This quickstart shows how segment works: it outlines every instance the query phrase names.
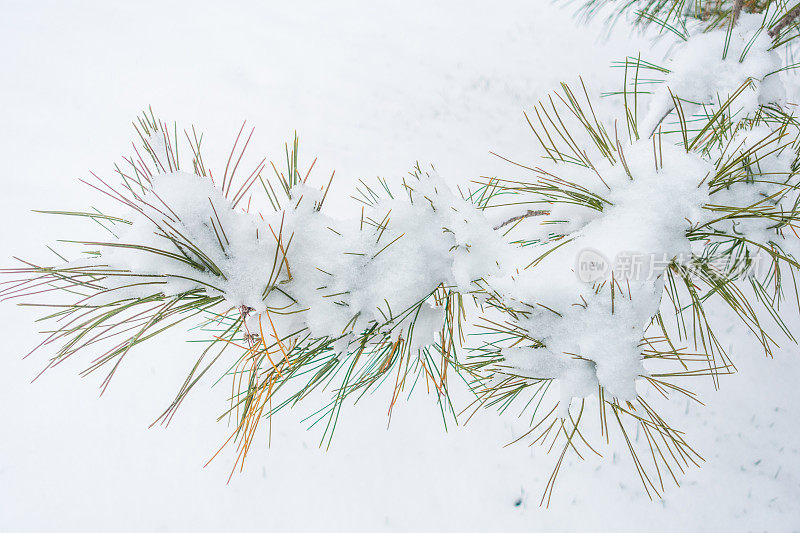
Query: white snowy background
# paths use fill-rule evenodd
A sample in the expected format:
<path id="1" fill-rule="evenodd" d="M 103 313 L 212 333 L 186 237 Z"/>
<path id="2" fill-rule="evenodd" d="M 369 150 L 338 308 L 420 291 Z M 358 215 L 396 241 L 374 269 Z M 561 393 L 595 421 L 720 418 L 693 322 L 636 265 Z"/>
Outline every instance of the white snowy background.
<path id="1" fill-rule="evenodd" d="M 649 501 L 621 446 L 604 447 L 605 459 L 572 460 L 562 470 L 550 508 L 538 507 L 539 499 L 555 459 L 539 447 L 502 446 L 526 430 L 524 420 L 481 412 L 467 426 L 443 429 L 434 398 L 419 394 L 410 402 L 398 404 L 387 431 L 388 394 L 379 393 L 343 411 L 330 451 L 319 450 L 320 431 L 300 422 L 306 412 L 285 411 L 274 420 L 271 449 L 262 440 L 249 456 L 244 472 L 226 482 L 234 457 L 224 452 L 204 470 L 203 466 L 227 437 L 229 426 L 214 419 L 224 409 L 227 387 L 200 384 L 168 429 L 147 427 L 165 407 L 194 360 L 197 348 L 177 333 L 132 353 L 104 396 L 98 397 L 101 374 L 78 378 L 88 360 L 77 357 L 30 383 L 45 363 L 47 352 L 21 358 L 36 342 L 35 312 L 0 303 L 3 349 L 0 358 L 0 531 L 562 531 L 800 531 L 800 361 L 797 347 L 785 341 L 773 360 L 765 359 L 738 324 L 725 333 L 740 374 L 723 379 L 721 392 L 700 383 L 705 408 L 676 400 L 673 418 L 708 462 L 682 476 L 682 487 L 669 487 L 663 500 Z M 243 119 L 257 128 L 251 151 L 280 160 L 284 143 L 297 131 L 301 137 L 301 155 L 318 159 L 319 177 L 336 168 L 336 208 L 356 209 L 347 196 L 357 178 L 399 177 L 417 161 L 431 163 L 453 184 L 510 170 L 489 151 L 532 162 L 539 152 L 521 113 L 563 81 L 576 82 L 579 74 L 595 91 L 618 88 L 621 72 L 607 68 L 611 61 L 653 46 L 619 26 L 608 40 L 600 25 L 578 26 L 571 11 L 539 0 L 503 2 L 164 2 L 38 2 L 1 0 L 0 5 L 0 218 L 2 266 L 12 265 L 11 256 L 43 257 L 43 244 L 67 237 L 79 225 L 31 213 L 31 209 L 75 209 L 100 200 L 76 180 L 91 171 L 108 175 L 133 138 L 130 121 L 149 104 L 164 118 L 205 130 L 209 163 L 218 168 Z"/>

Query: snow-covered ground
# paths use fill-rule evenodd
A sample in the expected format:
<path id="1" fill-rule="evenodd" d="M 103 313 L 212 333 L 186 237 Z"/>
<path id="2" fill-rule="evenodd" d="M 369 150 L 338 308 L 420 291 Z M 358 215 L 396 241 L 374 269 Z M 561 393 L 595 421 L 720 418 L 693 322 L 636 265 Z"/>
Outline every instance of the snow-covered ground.
<path id="1" fill-rule="evenodd" d="M 0 308 L 5 348 L 0 366 L 0 531 L 219 531 L 228 529 L 298 531 L 800 531 L 800 394 L 795 382 L 800 370 L 797 347 L 786 342 L 773 361 L 764 358 L 738 326 L 731 326 L 732 355 L 742 373 L 724 379 L 718 393 L 706 382 L 701 388 L 707 408 L 675 404 L 673 418 L 708 462 L 689 472 L 659 501 L 649 502 L 621 446 L 604 448 L 605 460 L 572 461 L 562 472 L 550 508 L 537 506 L 555 458 L 538 448 L 502 446 L 526 429 L 523 421 L 483 411 L 466 426 L 443 429 L 434 398 L 421 395 L 395 409 L 390 429 L 386 429 L 387 390 L 343 412 L 331 450 L 319 450 L 320 430 L 306 431 L 301 412 L 286 411 L 273 422 L 272 446 L 252 450 L 244 471 L 225 484 L 234 457 L 224 453 L 203 469 L 230 429 L 214 420 L 225 404 L 226 387 L 199 386 L 168 429 L 146 428 L 167 404 L 192 362 L 197 348 L 176 335 L 132 353 L 103 398 L 97 398 L 101 375 L 77 378 L 87 359 L 71 360 L 30 384 L 45 361 L 45 352 L 20 360 L 36 341 L 33 313 L 5 302 Z M 336 168 L 335 205 L 344 211 L 355 207 L 346 197 L 357 178 L 401 176 L 417 161 L 433 164 L 453 184 L 509 170 L 490 151 L 532 162 L 537 148 L 521 113 L 562 81 L 584 80 L 599 91 L 618 88 L 621 73 L 608 68 L 609 61 L 652 48 L 650 42 L 628 35 L 621 26 L 608 41 L 598 26 L 576 26 L 569 11 L 542 1 L 486 2 L 213 2 L 4 2 L 0 20 L 1 110 L 0 145 L 4 192 L 0 197 L 2 264 L 10 264 L 10 256 L 42 257 L 42 243 L 70 237 L 71 224 L 30 213 L 31 209 L 75 209 L 98 199 L 75 180 L 92 171 L 107 174 L 129 145 L 132 118 L 149 104 L 166 119 L 203 128 L 211 160 L 219 161 L 243 120 L 257 127 L 252 149 L 278 159 L 295 129 L 307 156 L 318 157 L 319 176 Z"/>

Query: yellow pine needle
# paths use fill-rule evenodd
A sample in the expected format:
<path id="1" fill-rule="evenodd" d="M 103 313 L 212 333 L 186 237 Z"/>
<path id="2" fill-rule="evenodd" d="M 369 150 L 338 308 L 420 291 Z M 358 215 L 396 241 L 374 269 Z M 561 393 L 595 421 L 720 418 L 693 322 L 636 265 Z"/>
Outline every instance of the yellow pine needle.
<path id="1" fill-rule="evenodd" d="M 271 225 L 272 224 L 267 224 L 280 250 L 283 255 L 283 261 L 286 268 L 289 279 L 293 278 L 292 277 L 285 250 L 282 243 L 282 239 L 277 235 Z M 283 225 L 283 218 L 281 224 L 281 229 Z M 279 228 L 279 235 L 281 231 Z"/>
<path id="2" fill-rule="evenodd" d="M 440 395 L 445 395 L 434 377 L 428 368 L 424 360 L 425 359 L 420 359 L 421 365 L 426 374 L 426 384 L 429 376 L 439 394 Z"/>
<path id="3" fill-rule="evenodd" d="M 401 354 L 400 359 L 398 366 L 398 370 L 394 387 L 393 392 L 392 398 L 387 415 L 391 420 L 391 416 L 394 405 L 399 396 L 399 392 L 398 385 L 401 384 L 400 379 L 400 375 L 402 367 L 403 354 Z"/>
<path id="4" fill-rule="evenodd" d="M 273 361 L 270 355 L 268 348 L 266 344 L 261 321 L 261 316 L 259 316 L 259 327 L 261 343 L 263 344 L 266 355 L 273 367 L 276 372 L 280 377 L 280 372 L 279 370 Z"/>
<path id="5" fill-rule="evenodd" d="M 265 314 L 266 314 L 270 323 L 273 333 L 273 335 L 283 355 L 285 360 L 290 367 L 292 364 L 288 357 L 288 354 L 278 334 L 274 324 L 272 320 L 268 310 L 265 310 Z"/>
<path id="6" fill-rule="evenodd" d="M 402 339 L 399 339 L 392 344 L 392 350 L 387 358 L 381 366 L 379 370 L 379 374 L 381 374 L 387 370 L 391 364 L 395 353 L 402 342 Z"/>

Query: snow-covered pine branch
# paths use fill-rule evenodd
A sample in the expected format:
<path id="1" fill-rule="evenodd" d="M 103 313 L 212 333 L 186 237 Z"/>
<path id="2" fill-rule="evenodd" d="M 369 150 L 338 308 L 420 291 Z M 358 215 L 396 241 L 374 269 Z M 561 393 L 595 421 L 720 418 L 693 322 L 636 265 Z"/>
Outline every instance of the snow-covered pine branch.
<path id="1" fill-rule="evenodd" d="M 632 430 L 643 432 L 659 481 L 635 460 L 648 493 L 659 494 L 664 487 L 659 464 L 672 473 L 701 460 L 684 435 L 656 412 L 653 394 L 694 396 L 686 381 L 703 375 L 717 380 L 735 369 L 708 306 L 726 307 L 770 354 L 780 333 L 794 339 L 781 317 L 780 306 L 798 267 L 798 125 L 783 78 L 788 67 L 782 55 L 797 33 L 790 10 L 775 2 L 642 2 L 623 3 L 640 9 L 637 16 L 675 41 L 676 49 L 667 62 L 634 56 L 625 59 L 620 121 L 597 114 L 588 87 L 576 91 L 567 84 L 526 115 L 544 159 L 508 167 L 516 175 L 487 179 L 463 194 L 435 172 L 416 167 L 407 177 L 361 184 L 353 195 L 358 205 L 348 217 L 332 216 L 325 203 L 333 180 L 320 180 L 299 162 L 297 139 L 286 147 L 286 168 L 267 180 L 264 161 L 242 178 L 236 172 L 248 143 L 235 143 L 223 171 L 212 178 L 194 130 L 184 140 L 151 113 L 138 120 L 139 141 L 113 181 L 96 177 L 85 183 L 120 206 L 113 212 L 50 212 L 90 219 L 106 229 L 106 236 L 80 241 L 85 257 L 45 265 L 26 261 L 0 295 L 6 299 L 59 294 L 50 317 L 56 325 L 41 345 L 57 347 L 51 365 L 84 350 L 97 354 L 88 370 L 109 367 L 104 387 L 131 348 L 188 319 L 198 322 L 209 343 L 160 420 L 167 422 L 195 384 L 217 362 L 235 384 L 229 409 L 238 419 L 232 435 L 242 462 L 260 421 L 324 388 L 332 395 L 315 418 L 327 424 L 322 439 L 330 439 L 344 401 L 384 385 L 393 389 L 390 411 L 403 391 L 424 380 L 443 412 L 455 416 L 448 377 L 458 373 L 472 388 L 475 408 L 521 405 L 530 411 L 531 429 L 521 439 L 566 451 L 590 446 L 580 429 L 587 404 L 598 408 L 601 434 L 617 433 L 637 452 L 628 437 Z M 544 494 L 549 499 L 560 460 Z M 614 2 L 592 1 L 588 11 Z"/>

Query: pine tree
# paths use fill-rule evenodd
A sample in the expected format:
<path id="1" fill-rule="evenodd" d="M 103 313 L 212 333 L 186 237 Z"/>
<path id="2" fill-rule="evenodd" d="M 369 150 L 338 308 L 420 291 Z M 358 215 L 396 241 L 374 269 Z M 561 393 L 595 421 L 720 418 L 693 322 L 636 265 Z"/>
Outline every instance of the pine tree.
<path id="1" fill-rule="evenodd" d="M 579 11 L 585 17 L 633 17 L 640 29 L 675 44 L 667 61 L 635 55 L 620 60 L 621 89 L 597 95 L 583 81 L 562 87 L 525 114 L 543 159 L 535 162 L 508 161 L 509 176 L 476 179 L 468 190 L 454 189 L 433 170 L 417 165 L 401 180 L 360 181 L 352 197 L 359 206 L 348 218 L 333 218 L 324 207 L 334 178 L 320 179 L 300 160 L 298 138 L 286 144 L 283 164 L 261 162 L 248 172 L 238 169 L 250 142 L 242 125 L 228 158 L 213 175 L 203 158 L 202 134 L 165 123 L 150 110 L 133 123 L 138 139 L 112 179 L 94 175 L 84 183 L 120 205 L 114 213 L 46 211 L 52 215 L 84 217 L 106 232 L 92 241 L 71 241 L 83 248 L 79 259 L 59 256 L 53 265 L 29 261 L 9 270 L 0 297 L 48 306 L 44 320 L 53 324 L 37 348 L 54 350 L 48 368 L 80 351 L 93 354 L 87 373 L 106 368 L 105 388 L 131 348 L 177 325 L 192 324 L 205 344 L 191 372 L 158 420 L 167 424 L 192 388 L 211 370 L 228 378 L 233 389 L 225 415 L 235 418 L 231 439 L 241 466 L 260 424 L 284 408 L 327 394 L 312 423 L 323 425 L 322 443 L 330 443 L 343 404 L 383 386 L 393 390 L 388 416 L 401 396 L 423 386 L 434 395 L 444 421 L 467 418 L 478 409 L 519 407 L 531 424 L 519 441 L 557 449 L 558 459 L 541 501 L 548 501 L 566 453 L 598 452 L 585 428 L 592 417 L 601 437 L 624 439 L 648 494 L 660 495 L 667 477 L 678 481 L 681 470 L 702 460 L 685 435 L 659 413 L 651 397 L 696 399 L 690 378 L 712 379 L 718 387 L 735 368 L 711 311 L 722 309 L 754 334 L 768 356 L 784 337 L 794 342 L 793 331 L 783 320 L 786 304 L 797 300 L 798 236 L 798 155 L 800 128 L 785 81 L 799 28 L 800 7 L 782 1 L 590 0 Z M 449 394 L 453 378 L 467 383 L 475 400 L 468 406 L 454 406 Z M 622 117 L 597 116 L 593 103 L 599 97 L 619 99 Z"/>

